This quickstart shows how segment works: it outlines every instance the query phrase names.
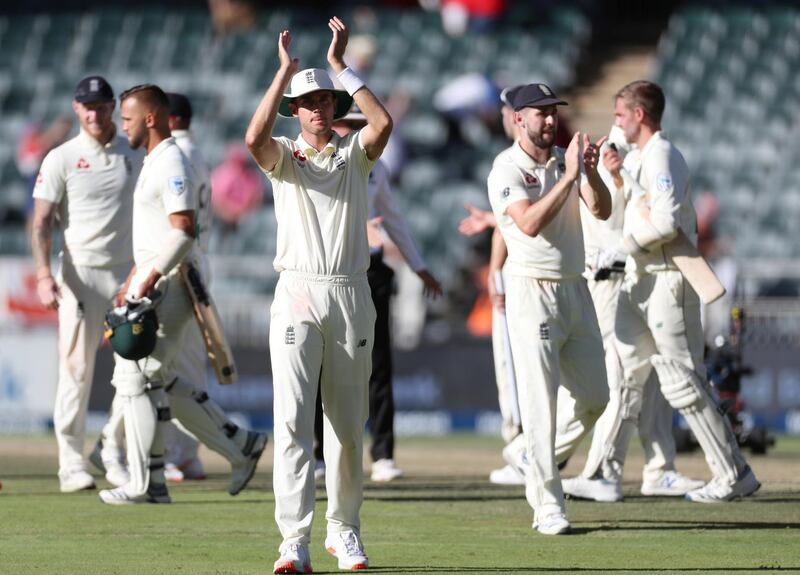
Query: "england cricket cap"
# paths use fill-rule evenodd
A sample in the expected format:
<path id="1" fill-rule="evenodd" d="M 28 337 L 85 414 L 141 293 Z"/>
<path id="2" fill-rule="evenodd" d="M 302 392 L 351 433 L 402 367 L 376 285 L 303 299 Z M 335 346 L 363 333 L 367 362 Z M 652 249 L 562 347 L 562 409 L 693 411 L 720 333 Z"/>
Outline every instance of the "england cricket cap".
<path id="1" fill-rule="evenodd" d="M 312 92 L 324 90 L 331 91 L 336 98 L 336 109 L 334 113 L 334 119 L 342 118 L 346 115 L 352 104 L 353 98 L 346 91 L 337 89 L 326 71 L 318 68 L 309 68 L 296 73 L 291 79 L 288 92 L 284 93 L 278 112 L 282 117 L 293 117 L 288 105 L 294 99 Z"/>
<path id="2" fill-rule="evenodd" d="M 166 94 L 169 101 L 169 115 L 183 118 L 187 120 L 192 118 L 193 110 L 188 97 L 182 94 L 169 92 Z"/>
<path id="3" fill-rule="evenodd" d="M 517 111 L 527 107 L 541 107 L 553 105 L 569 105 L 564 101 L 559 99 L 549 86 L 539 83 L 526 85 L 519 88 L 513 95 L 512 102 L 514 110 Z"/>
<path id="4" fill-rule="evenodd" d="M 113 90 L 107 81 L 102 76 L 90 76 L 81 80 L 77 85 L 74 96 L 74 100 L 83 104 L 102 101 L 113 101 L 114 97 Z"/>
<path id="5" fill-rule="evenodd" d="M 513 101 L 514 97 L 520 89 L 524 87 L 523 85 L 516 85 L 518 86 L 508 87 L 502 90 L 500 94 L 500 99 L 503 105 L 513 108 Z"/>

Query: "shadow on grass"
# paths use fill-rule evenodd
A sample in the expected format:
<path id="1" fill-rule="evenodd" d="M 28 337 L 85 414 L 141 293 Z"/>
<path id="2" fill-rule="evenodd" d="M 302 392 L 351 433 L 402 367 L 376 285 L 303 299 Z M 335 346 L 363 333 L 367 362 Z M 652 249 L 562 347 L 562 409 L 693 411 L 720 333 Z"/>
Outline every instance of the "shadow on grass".
<path id="1" fill-rule="evenodd" d="M 716 568 L 702 567 L 673 567 L 669 568 L 659 567 L 622 568 L 570 567 L 565 568 L 557 567 L 467 567 L 445 566 L 404 566 L 400 567 L 388 566 L 370 566 L 369 570 L 373 572 L 396 573 L 470 573 L 474 572 L 489 573 L 650 573 L 654 572 L 665 573 L 717 573 L 740 573 L 758 571 L 796 572 L 800 567 L 759 566 L 755 567 L 722 567 Z M 325 572 L 314 572 L 320 575 Z"/>
<path id="2" fill-rule="evenodd" d="M 707 522 L 691 520 L 684 521 L 665 519 L 659 521 L 655 520 L 640 520 L 615 520 L 606 525 L 602 525 L 594 527 L 573 527 L 572 534 L 578 535 L 601 531 L 640 531 L 655 530 L 659 531 L 680 530 L 706 530 L 713 531 L 746 529 L 750 530 L 773 529 L 800 529 L 800 522 L 772 522 L 722 521 L 716 520 Z"/>

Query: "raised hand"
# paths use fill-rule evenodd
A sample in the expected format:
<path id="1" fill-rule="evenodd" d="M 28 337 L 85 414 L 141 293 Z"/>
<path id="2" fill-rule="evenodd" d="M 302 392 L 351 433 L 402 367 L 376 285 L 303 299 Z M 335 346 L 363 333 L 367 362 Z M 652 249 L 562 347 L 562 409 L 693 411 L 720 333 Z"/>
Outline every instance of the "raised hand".
<path id="1" fill-rule="evenodd" d="M 464 202 L 464 207 L 470 214 L 459 222 L 458 231 L 463 235 L 470 237 L 478 234 L 490 228 L 495 226 L 495 219 L 491 212 L 482 210 L 474 206 L 468 202 Z"/>
<path id="2" fill-rule="evenodd" d="M 297 72 L 299 65 L 299 59 L 290 57 L 289 50 L 292 40 L 290 32 L 288 30 L 284 30 L 279 34 L 278 45 L 278 55 L 281 67 L 287 69 L 292 75 Z"/>
<path id="3" fill-rule="evenodd" d="M 582 135 L 580 132 L 576 132 L 570 142 L 565 153 L 565 176 L 569 177 L 570 179 L 577 180 L 580 173 L 580 159 L 579 157 L 581 145 L 581 139 Z"/>
<path id="4" fill-rule="evenodd" d="M 328 25 L 332 32 L 332 39 L 327 54 L 327 60 L 335 72 L 338 74 L 346 68 L 343 57 L 347 46 L 349 33 L 347 28 L 342 20 L 335 16 L 329 20 Z"/>
<path id="5" fill-rule="evenodd" d="M 590 141 L 588 135 L 583 134 L 583 160 L 586 173 L 596 173 L 600 157 L 600 148 L 607 139 L 607 136 L 604 136 L 593 145 Z"/>
<path id="6" fill-rule="evenodd" d="M 603 155 L 602 160 L 605 167 L 611 175 L 617 176 L 622 166 L 622 159 L 617 149 L 612 144 L 608 147 Z"/>

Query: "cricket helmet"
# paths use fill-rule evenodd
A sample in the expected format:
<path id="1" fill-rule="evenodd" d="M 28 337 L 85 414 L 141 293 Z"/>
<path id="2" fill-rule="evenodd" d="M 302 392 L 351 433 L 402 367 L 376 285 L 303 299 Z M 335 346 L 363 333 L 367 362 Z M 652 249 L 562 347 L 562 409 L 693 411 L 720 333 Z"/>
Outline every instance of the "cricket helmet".
<path id="1" fill-rule="evenodd" d="M 144 298 L 138 302 L 128 302 L 123 306 L 113 308 L 107 313 L 105 318 L 106 334 L 115 353 L 126 359 L 137 360 L 145 358 L 153 352 L 157 342 L 158 320 L 151 300 Z"/>

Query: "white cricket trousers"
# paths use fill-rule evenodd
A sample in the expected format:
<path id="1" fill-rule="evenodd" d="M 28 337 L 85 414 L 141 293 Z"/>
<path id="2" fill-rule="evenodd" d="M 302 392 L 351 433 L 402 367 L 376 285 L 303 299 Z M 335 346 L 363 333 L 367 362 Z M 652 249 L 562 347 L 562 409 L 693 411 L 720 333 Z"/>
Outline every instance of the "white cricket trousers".
<path id="1" fill-rule="evenodd" d="M 324 415 L 324 451 L 328 505 L 326 516 L 328 532 L 360 531 L 359 513 L 363 497 L 363 434 L 368 415 L 368 383 L 371 372 L 371 355 L 376 314 L 366 276 L 325 276 L 284 271 L 280 275 L 270 313 L 270 347 L 274 392 L 274 461 L 273 484 L 276 501 L 275 519 L 285 543 L 309 544 L 315 505 L 314 460 L 313 449 L 316 394 L 320 390 Z"/>
<path id="2" fill-rule="evenodd" d="M 513 402 L 517 400 L 512 393 L 509 386 L 513 383 L 509 381 L 508 372 L 508 363 L 514 360 L 508 354 L 506 350 L 502 323 L 505 319 L 503 314 L 493 307 L 492 312 L 492 342 L 495 376 L 498 393 L 498 400 L 501 416 L 501 434 L 504 441 L 508 444 L 518 436 L 521 432 L 520 426 L 514 423 L 513 408 Z"/>
<path id="3" fill-rule="evenodd" d="M 68 258 L 62 257 L 58 283 L 62 298 L 59 302 L 59 375 L 54 408 L 54 428 L 59 450 L 59 476 L 65 478 L 74 472 L 87 469 L 83 454 L 85 438 L 86 417 L 95 367 L 96 353 L 103 336 L 105 314 L 113 305 L 113 300 L 126 278 L 131 266 L 129 263 L 107 268 L 97 268 L 74 265 Z M 118 459 L 124 454 L 120 407 L 116 397 L 112 403 L 109 421 L 102 430 L 104 453 L 107 457 Z"/>
<path id="4" fill-rule="evenodd" d="M 159 326 L 156 346 L 151 355 L 139 361 L 128 360 L 117 356 L 112 383 L 116 388 L 123 406 L 128 462 L 131 481 L 125 487 L 127 493 L 133 497 L 142 495 L 150 489 L 151 483 L 159 489 L 164 489 L 164 427 L 170 419 L 169 405 L 165 388 L 174 378 L 173 364 L 182 344 L 182 338 L 189 321 L 194 321 L 191 303 L 185 287 L 176 269 L 159 281 L 156 288 L 164 294 L 156 309 Z M 131 294 L 135 292 L 150 270 L 139 270 L 130 285 Z"/>
<path id="5" fill-rule="evenodd" d="M 615 464 L 608 459 L 615 453 L 614 439 L 615 431 L 621 424 L 621 418 L 628 415 L 622 404 L 622 365 L 616 348 L 615 325 L 618 298 L 623 279 L 620 274 L 599 282 L 589 278 L 587 282 L 597 315 L 603 341 L 610 397 L 607 407 L 595 425 L 591 445 L 584 468 L 581 474 L 588 478 L 593 478 L 599 470 L 606 479 L 618 479 Z M 645 460 L 642 477 L 645 482 L 658 480 L 665 471 L 675 469 L 674 464 L 676 452 L 672 429 L 672 408 L 662 395 L 654 371 L 649 378 L 645 387 L 643 404 L 638 423 L 639 438 L 644 450 Z M 559 389 L 558 406 L 559 420 L 568 420 L 572 399 L 563 387 Z"/>
<path id="6" fill-rule="evenodd" d="M 627 388 L 633 417 L 639 413 L 645 384 L 655 366 L 664 397 L 684 416 L 701 444 L 713 476 L 731 485 L 746 465 L 727 421 L 721 414 L 706 377 L 706 369 L 703 362 L 704 340 L 700 317 L 700 299 L 678 270 L 639 275 L 630 274 L 625 278 L 620 294 L 615 325 L 618 350 L 624 371 L 623 388 Z M 623 428 L 619 431 L 624 436 L 631 433 Z"/>
<path id="7" fill-rule="evenodd" d="M 531 473 L 526 479 L 526 496 L 536 515 L 543 516 L 565 511 L 563 492 L 556 462 L 555 443 L 559 443 L 563 449 L 561 456 L 568 457 L 602 414 L 609 397 L 605 371 L 603 343 L 595 312 L 585 279 L 580 278 L 558 281 L 550 281 L 508 274 L 506 285 L 506 307 L 518 385 L 521 415 Z M 564 385 L 575 401 L 571 417 L 559 425 L 558 438 L 556 431 L 558 385 Z"/>

